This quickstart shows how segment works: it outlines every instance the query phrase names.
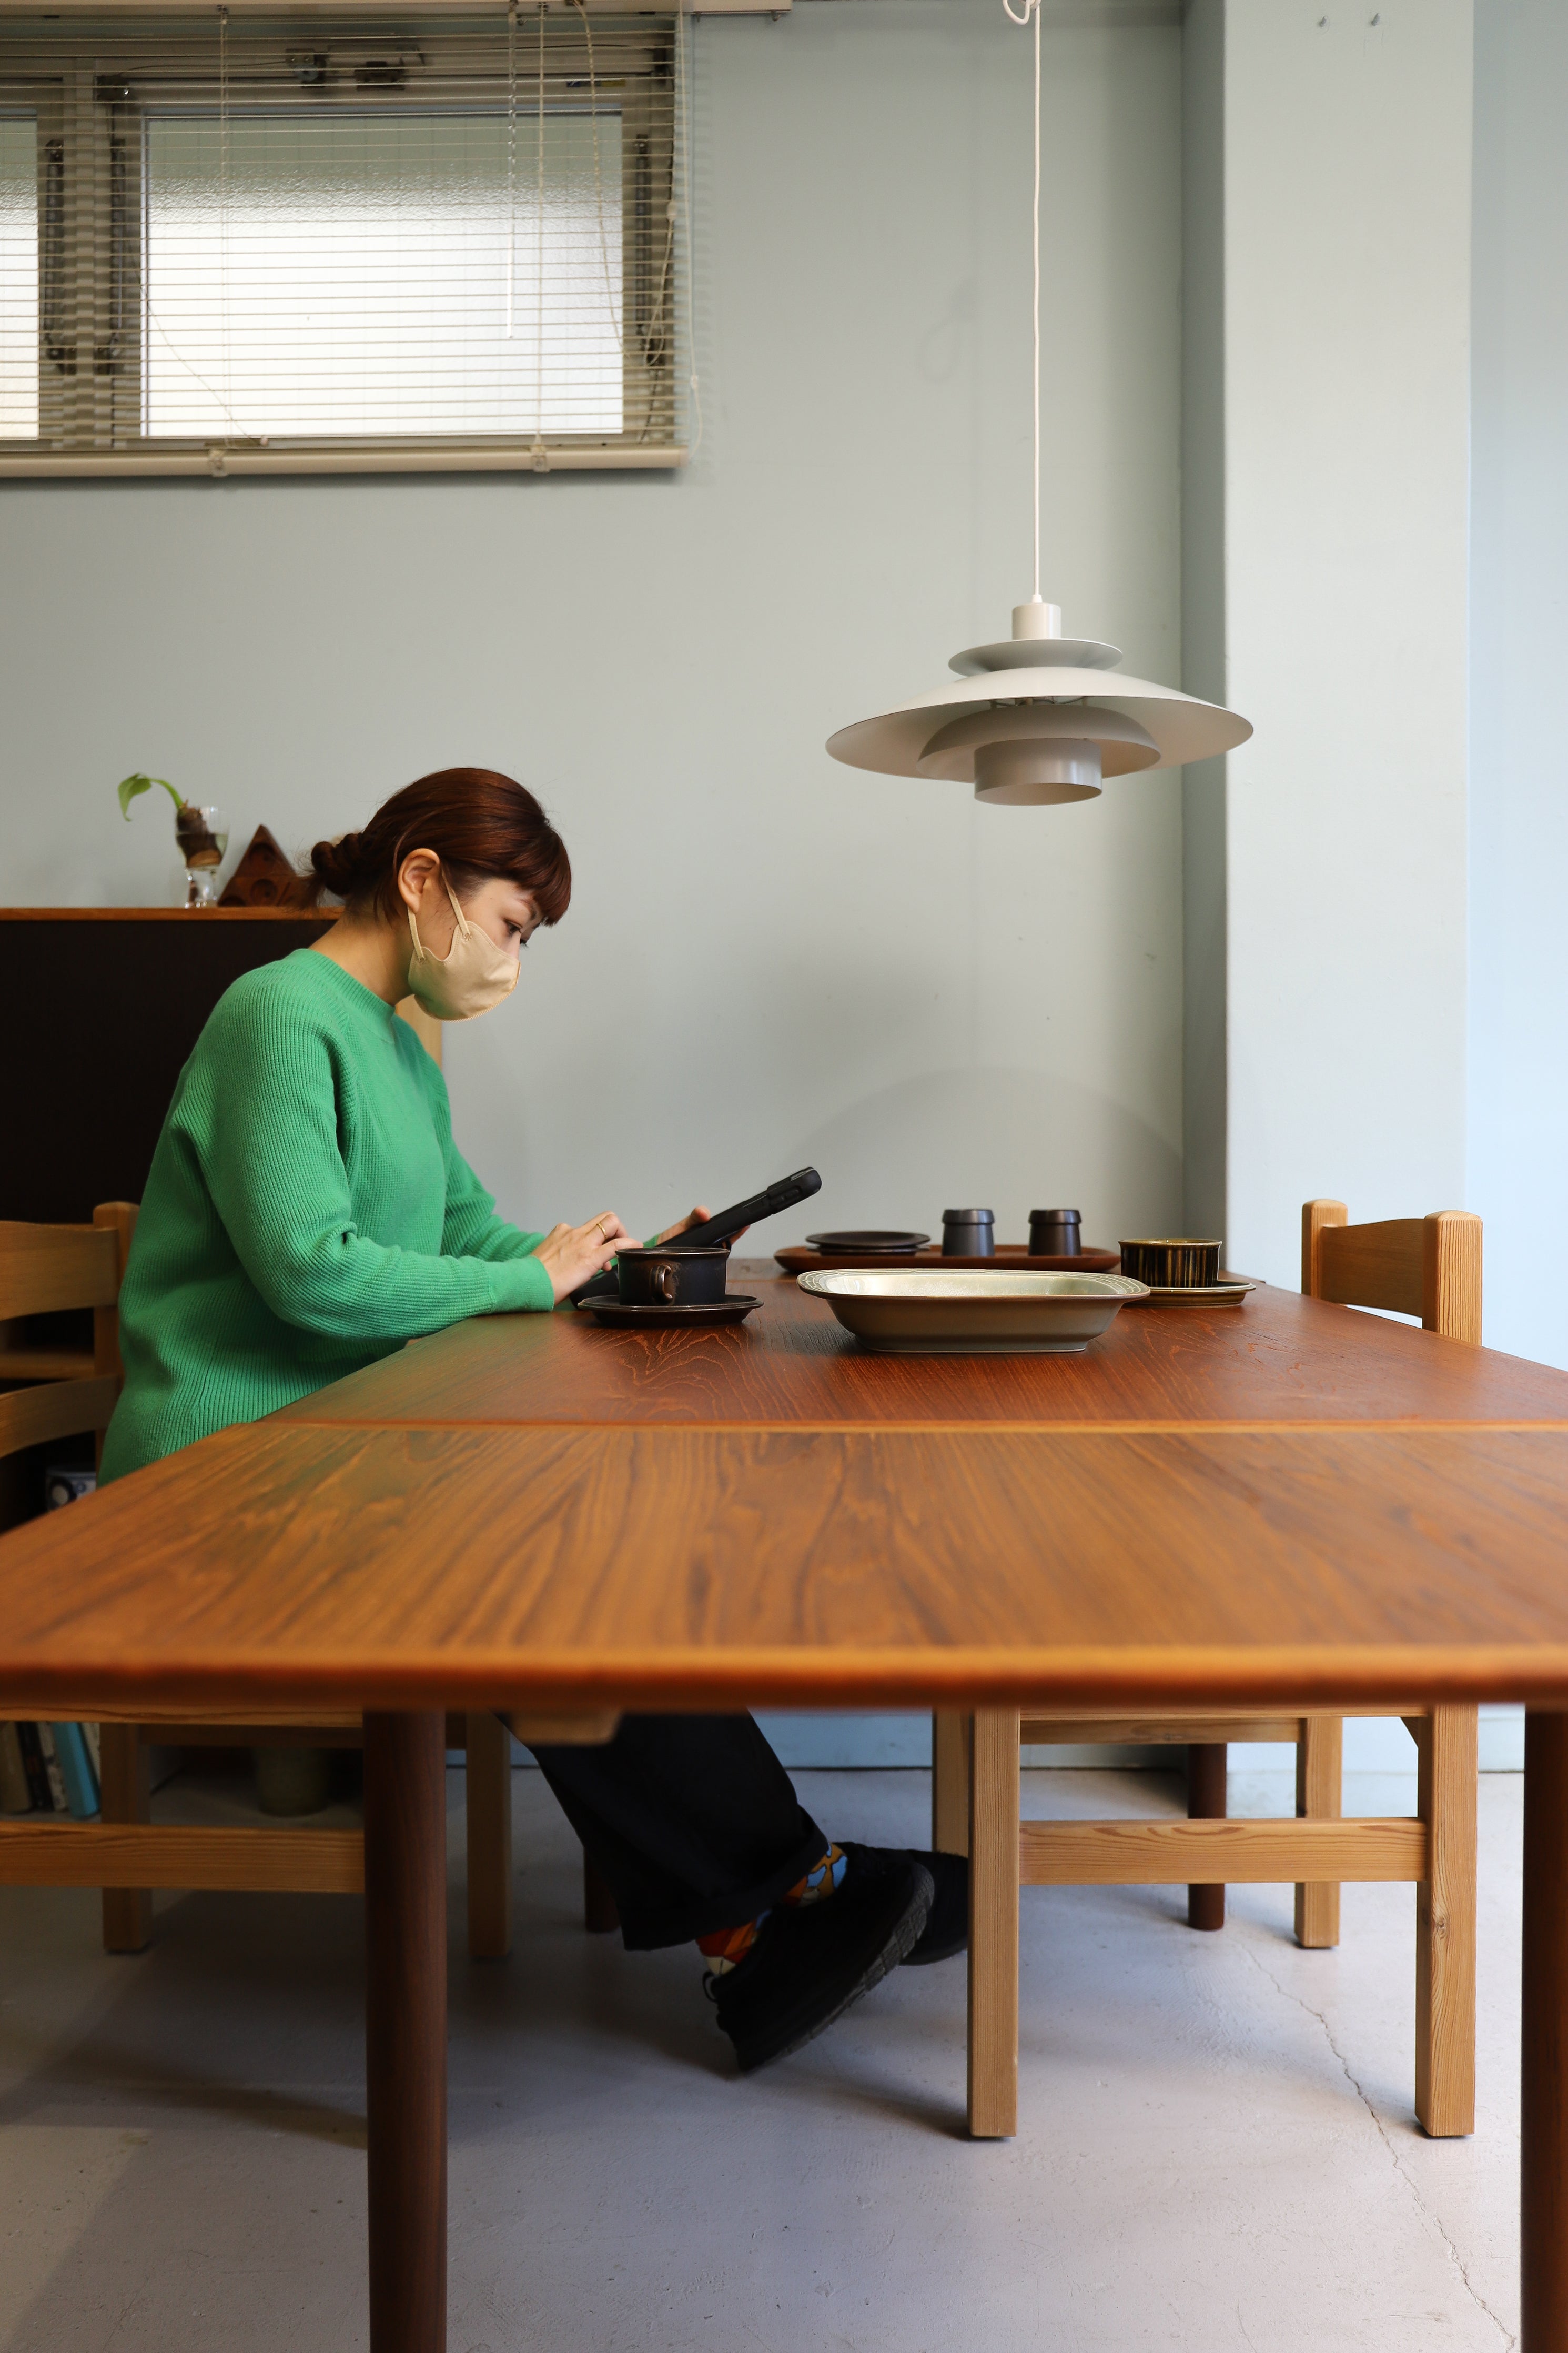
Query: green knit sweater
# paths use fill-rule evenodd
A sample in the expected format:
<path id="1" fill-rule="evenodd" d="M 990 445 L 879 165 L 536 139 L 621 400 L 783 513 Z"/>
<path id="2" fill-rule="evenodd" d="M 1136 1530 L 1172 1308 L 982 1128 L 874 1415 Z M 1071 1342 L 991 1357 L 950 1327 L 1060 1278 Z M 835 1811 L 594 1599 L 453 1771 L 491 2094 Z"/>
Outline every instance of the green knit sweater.
<path id="1" fill-rule="evenodd" d="M 412 1030 L 377 997 L 321 953 L 300 949 L 239 979 L 220 999 L 181 1075 L 152 1166 L 120 1303 L 125 1386 L 107 1437 L 100 1482 L 118 1477 L 227 1425 L 261 1417 L 396 1350 L 410 1338 L 483 1312 L 553 1307 L 552 1282 L 533 1252 L 542 1238 L 509 1225 L 453 1145 L 444 1078 Z"/>

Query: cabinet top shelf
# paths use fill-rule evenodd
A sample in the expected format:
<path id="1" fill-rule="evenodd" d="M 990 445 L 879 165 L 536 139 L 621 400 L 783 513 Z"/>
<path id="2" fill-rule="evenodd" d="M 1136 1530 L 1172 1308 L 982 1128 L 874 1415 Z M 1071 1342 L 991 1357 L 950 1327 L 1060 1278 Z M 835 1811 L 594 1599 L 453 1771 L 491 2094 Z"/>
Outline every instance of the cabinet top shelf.
<path id="1" fill-rule="evenodd" d="M 138 908 L 39 907 L 0 908 L 0 922 L 160 922 L 210 924 L 214 923 L 321 922 L 334 921 L 341 911 L 335 907 L 216 907 L 196 910 L 179 906 Z"/>

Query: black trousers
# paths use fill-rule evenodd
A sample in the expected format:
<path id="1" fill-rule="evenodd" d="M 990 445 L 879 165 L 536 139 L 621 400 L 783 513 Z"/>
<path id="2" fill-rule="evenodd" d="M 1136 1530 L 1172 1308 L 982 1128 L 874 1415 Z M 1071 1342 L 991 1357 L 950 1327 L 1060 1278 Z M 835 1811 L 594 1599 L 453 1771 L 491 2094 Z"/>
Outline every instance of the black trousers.
<path id="1" fill-rule="evenodd" d="M 627 1949 L 647 1949 L 677 1944 L 746 1922 L 769 1906 L 821 1858 L 829 1841 L 799 1804 L 789 1778 L 752 1716 L 627 1715 L 611 1742 L 597 1746 L 534 1746 L 539 1766 L 592 1861 L 614 1891 Z"/>

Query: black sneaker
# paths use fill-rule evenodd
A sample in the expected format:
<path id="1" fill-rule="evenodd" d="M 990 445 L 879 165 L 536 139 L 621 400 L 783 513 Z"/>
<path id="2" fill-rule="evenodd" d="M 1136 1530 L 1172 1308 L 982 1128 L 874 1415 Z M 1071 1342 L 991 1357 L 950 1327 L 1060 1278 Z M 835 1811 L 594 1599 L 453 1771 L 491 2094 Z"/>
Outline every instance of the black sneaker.
<path id="1" fill-rule="evenodd" d="M 804 2046 L 831 2025 L 906 1957 L 924 1929 L 934 1894 L 931 1875 L 913 1856 L 862 1847 L 834 1896 L 807 1906 L 781 1906 L 772 1914 L 747 1957 L 730 1972 L 705 1979 L 721 2026 L 732 2040 L 742 2073 L 748 2073 Z"/>
<path id="2" fill-rule="evenodd" d="M 912 1949 L 906 1955 L 903 1966 L 922 1966 L 944 1960 L 966 1951 L 969 1927 L 969 1859 L 941 1852 L 890 1851 L 923 1868 L 933 1881 L 934 1897 L 923 1931 Z M 841 1841 L 842 1849 L 854 1869 L 857 1857 L 880 1856 L 883 1852 Z"/>

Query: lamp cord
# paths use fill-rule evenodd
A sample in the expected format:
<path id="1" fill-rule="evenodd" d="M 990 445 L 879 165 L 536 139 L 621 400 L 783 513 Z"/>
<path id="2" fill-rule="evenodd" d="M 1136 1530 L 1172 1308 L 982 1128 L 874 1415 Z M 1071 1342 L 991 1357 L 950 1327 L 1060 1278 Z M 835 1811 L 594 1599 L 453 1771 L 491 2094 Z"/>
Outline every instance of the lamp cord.
<path id="1" fill-rule="evenodd" d="M 1033 204 L 1033 586 L 1032 602 L 1040 603 L 1040 200 L 1041 180 L 1041 0 L 1026 0 L 1022 14 L 1016 12 L 1009 0 L 1002 0 L 1005 10 L 1011 22 L 1026 27 L 1033 17 L 1034 39 L 1034 172 Z"/>

